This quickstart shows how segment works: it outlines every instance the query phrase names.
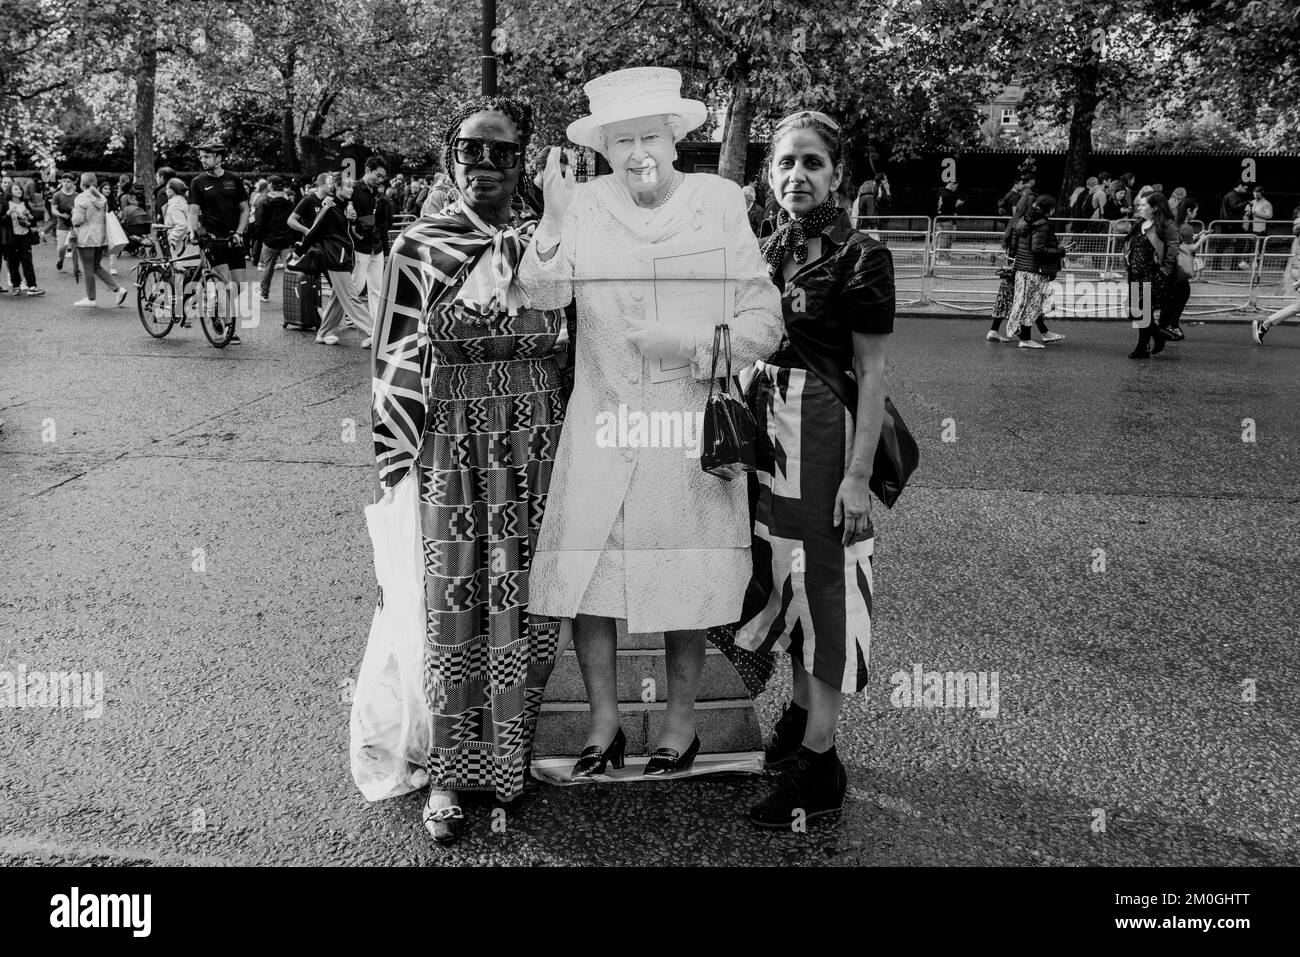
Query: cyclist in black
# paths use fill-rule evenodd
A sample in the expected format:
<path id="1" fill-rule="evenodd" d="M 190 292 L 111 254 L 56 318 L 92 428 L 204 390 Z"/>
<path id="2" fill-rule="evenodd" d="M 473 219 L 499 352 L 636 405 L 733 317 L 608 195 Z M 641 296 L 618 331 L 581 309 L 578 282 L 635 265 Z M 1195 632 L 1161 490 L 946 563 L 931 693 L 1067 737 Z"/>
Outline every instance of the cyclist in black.
<path id="1" fill-rule="evenodd" d="M 249 280 L 246 266 L 245 239 L 247 234 L 250 210 L 248 194 L 240 177 L 222 168 L 226 145 L 217 139 L 198 146 L 199 159 L 204 171 L 193 178 L 189 190 L 189 228 L 196 241 L 208 243 L 206 253 L 214 269 L 227 280 L 239 283 L 241 291 Z M 234 334 L 229 341 L 240 342 L 238 335 Z"/>

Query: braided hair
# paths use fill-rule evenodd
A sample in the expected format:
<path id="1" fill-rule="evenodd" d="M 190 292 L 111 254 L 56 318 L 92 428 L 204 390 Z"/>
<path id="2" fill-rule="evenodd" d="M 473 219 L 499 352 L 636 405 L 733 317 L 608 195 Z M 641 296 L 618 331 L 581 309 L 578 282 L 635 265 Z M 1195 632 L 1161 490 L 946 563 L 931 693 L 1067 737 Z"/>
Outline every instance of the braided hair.
<path id="1" fill-rule="evenodd" d="M 528 144 L 533 131 L 533 110 L 527 102 L 503 96 L 479 96 L 463 103 L 450 117 L 443 133 L 443 160 L 444 168 L 454 181 L 455 162 L 453 152 L 453 144 L 458 135 L 461 126 L 469 117 L 481 112 L 499 112 L 508 117 L 518 130 L 520 144 L 526 157 Z"/>

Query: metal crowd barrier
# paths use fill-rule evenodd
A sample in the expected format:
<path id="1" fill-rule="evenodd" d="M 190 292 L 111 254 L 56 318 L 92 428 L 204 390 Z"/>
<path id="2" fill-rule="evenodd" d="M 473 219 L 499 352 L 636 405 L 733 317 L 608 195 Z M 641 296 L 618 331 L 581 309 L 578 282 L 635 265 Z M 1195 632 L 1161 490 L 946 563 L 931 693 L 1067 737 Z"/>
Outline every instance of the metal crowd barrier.
<path id="1" fill-rule="evenodd" d="M 1300 275 L 1300 239 L 1282 235 L 1265 237 L 1261 250 L 1255 306 L 1270 313 L 1295 301 L 1300 294 L 1291 285 Z"/>
<path id="2" fill-rule="evenodd" d="M 929 262 L 932 222 L 929 217 L 896 217 L 857 217 L 856 227 L 889 248 L 893 259 L 897 305 L 925 304 L 925 281 Z"/>

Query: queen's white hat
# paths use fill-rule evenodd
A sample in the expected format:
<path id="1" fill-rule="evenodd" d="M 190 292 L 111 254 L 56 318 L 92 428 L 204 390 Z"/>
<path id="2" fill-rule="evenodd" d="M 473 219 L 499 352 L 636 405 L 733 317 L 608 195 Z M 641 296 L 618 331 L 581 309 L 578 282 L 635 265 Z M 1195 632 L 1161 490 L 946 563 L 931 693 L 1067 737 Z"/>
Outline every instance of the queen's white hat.
<path id="1" fill-rule="evenodd" d="M 636 67 L 608 73 L 585 84 L 584 89 L 589 101 L 590 114 L 571 123 L 567 129 L 567 137 L 573 143 L 599 150 L 603 148 L 599 134 L 600 127 L 614 122 L 659 114 L 678 114 L 681 118 L 679 132 L 684 134 L 701 126 L 707 118 L 707 108 L 702 101 L 681 98 L 682 75 L 676 69 L 657 67 Z"/>

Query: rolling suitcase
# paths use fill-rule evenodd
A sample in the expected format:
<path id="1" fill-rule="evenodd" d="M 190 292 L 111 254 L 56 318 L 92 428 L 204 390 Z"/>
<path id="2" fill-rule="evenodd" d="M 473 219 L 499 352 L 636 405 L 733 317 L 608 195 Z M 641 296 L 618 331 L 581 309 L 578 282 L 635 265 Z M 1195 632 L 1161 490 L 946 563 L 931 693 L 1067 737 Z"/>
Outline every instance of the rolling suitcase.
<path id="1" fill-rule="evenodd" d="M 316 330 L 320 324 L 320 281 L 318 276 L 286 270 L 283 276 L 282 298 L 283 328 L 293 328 L 304 331 Z"/>

